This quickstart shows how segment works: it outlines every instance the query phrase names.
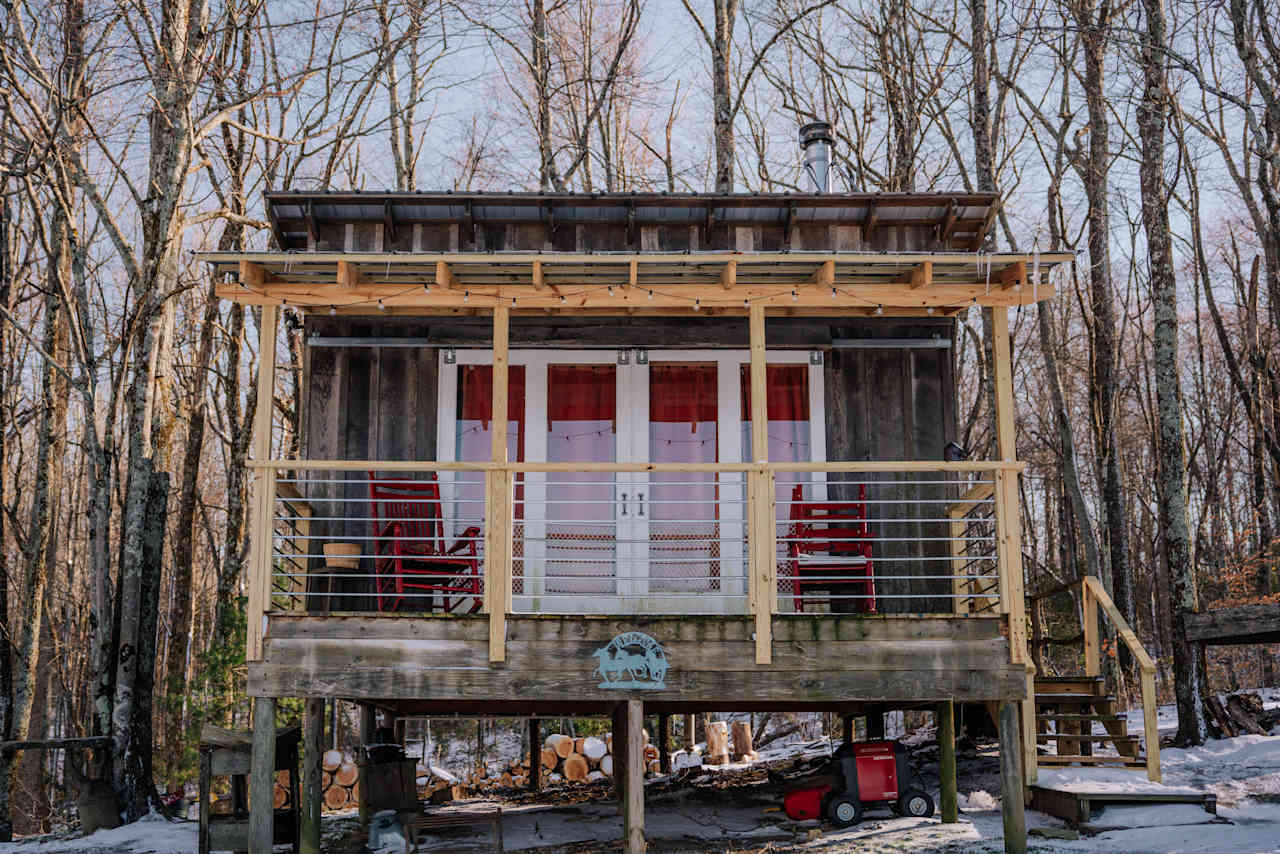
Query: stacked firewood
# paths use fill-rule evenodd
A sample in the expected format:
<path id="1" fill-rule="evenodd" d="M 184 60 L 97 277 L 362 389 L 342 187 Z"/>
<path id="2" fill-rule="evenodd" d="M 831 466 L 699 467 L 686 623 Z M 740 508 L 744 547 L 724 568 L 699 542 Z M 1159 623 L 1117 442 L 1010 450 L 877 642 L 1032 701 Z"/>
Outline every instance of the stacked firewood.
<path id="1" fill-rule="evenodd" d="M 354 758 L 350 755 L 338 750 L 329 750 L 324 753 L 322 759 L 322 797 L 324 809 L 332 811 L 357 807 L 359 801 L 358 771 Z"/>

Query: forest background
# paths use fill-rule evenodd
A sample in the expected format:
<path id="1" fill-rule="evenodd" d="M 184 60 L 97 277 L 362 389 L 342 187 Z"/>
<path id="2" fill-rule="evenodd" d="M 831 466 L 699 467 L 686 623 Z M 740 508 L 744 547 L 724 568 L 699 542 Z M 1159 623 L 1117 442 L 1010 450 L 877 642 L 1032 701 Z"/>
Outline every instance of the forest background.
<path id="1" fill-rule="evenodd" d="M 884 0 L 0 0 L 0 740 L 108 735 L 96 766 L 132 818 L 146 813 L 160 784 L 191 779 L 200 724 L 244 725 L 243 570 L 247 548 L 245 461 L 256 407 L 271 406 L 282 454 L 297 448 L 301 319 L 287 308 L 272 401 L 256 400 L 257 313 L 214 299 L 212 277 L 192 252 L 268 247 L 263 190 L 377 189 L 802 192 L 796 127 L 819 118 L 835 125 L 833 191 L 998 191 L 1002 200 L 989 250 L 1076 250 L 1079 261 L 1055 299 L 1012 313 L 1027 580 L 1029 591 L 1097 573 L 1159 663 L 1161 694 L 1180 701 L 1182 742 L 1203 740 L 1201 654 L 1185 642 L 1181 615 L 1202 606 L 1277 599 L 1280 469 L 1280 8 L 1275 0 Z M 46 829 L 64 807 L 62 752 L 0 751 L 0 837 Z M 976 308 L 956 319 L 962 443 L 978 458 L 991 446 L 990 324 Z M 1275 647 L 1210 657 L 1209 689 L 1276 683 Z M 1123 691 L 1127 661 L 1113 668 Z"/>

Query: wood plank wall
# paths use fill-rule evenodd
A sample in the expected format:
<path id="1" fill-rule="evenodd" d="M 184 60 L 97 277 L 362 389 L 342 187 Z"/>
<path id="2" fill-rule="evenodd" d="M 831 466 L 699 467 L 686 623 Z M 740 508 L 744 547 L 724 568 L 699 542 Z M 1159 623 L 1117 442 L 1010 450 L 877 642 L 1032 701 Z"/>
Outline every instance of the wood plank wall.
<path id="1" fill-rule="evenodd" d="M 896 348 L 888 349 L 832 349 L 826 356 L 827 459 L 833 460 L 942 460 L 945 445 L 956 438 L 956 399 L 951 350 L 939 348 Z M 874 547 L 873 558 L 889 558 L 876 567 L 876 576 L 890 575 L 901 580 L 877 583 L 879 613 L 946 612 L 952 609 L 951 599 L 938 598 L 952 590 L 946 579 L 921 579 L 917 576 L 948 574 L 951 566 L 943 560 L 918 560 L 950 555 L 947 541 L 909 538 L 940 538 L 950 535 L 946 522 L 884 522 L 874 528 L 882 539 Z M 955 490 L 936 483 L 911 483 L 944 479 L 935 472 L 915 475 L 833 474 L 828 479 L 868 482 L 868 499 L 905 500 L 939 500 L 954 497 Z M 868 504 L 871 519 L 940 519 L 946 516 L 944 505 L 923 503 Z M 887 328 L 878 337 L 908 338 L 951 335 L 951 323 L 934 324 L 903 324 Z M 866 330 L 855 326 L 835 329 L 838 338 L 865 337 Z M 858 488 L 851 486 L 832 490 L 833 499 L 855 500 Z M 886 597 L 910 595 L 908 599 Z"/>

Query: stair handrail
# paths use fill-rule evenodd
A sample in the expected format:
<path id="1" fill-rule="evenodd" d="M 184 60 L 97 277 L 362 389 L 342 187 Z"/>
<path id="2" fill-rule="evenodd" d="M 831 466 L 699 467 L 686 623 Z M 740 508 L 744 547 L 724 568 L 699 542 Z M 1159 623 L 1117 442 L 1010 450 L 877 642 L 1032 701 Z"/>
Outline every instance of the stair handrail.
<path id="1" fill-rule="evenodd" d="M 1097 577 L 1085 576 L 1081 579 L 1084 617 L 1084 633 L 1086 673 L 1091 676 L 1099 676 L 1101 669 L 1101 654 L 1098 615 L 1099 606 L 1115 628 L 1117 636 L 1125 643 L 1139 666 L 1144 720 L 1144 735 L 1146 743 L 1146 765 L 1149 781 L 1161 782 L 1159 737 L 1157 721 L 1155 682 L 1156 665 Z"/>

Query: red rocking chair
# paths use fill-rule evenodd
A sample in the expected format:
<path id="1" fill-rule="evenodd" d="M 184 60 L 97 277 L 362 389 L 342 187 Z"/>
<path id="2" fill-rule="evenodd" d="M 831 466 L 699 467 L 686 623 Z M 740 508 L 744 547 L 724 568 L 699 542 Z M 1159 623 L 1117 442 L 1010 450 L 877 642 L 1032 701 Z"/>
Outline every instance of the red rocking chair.
<path id="1" fill-rule="evenodd" d="M 834 612 L 838 601 L 829 597 L 858 597 L 837 600 L 852 606 L 839 611 L 861 613 L 875 613 L 876 608 L 872 550 L 873 536 L 867 523 L 866 486 L 860 483 L 857 502 L 804 502 L 802 483 L 793 489 L 787 544 L 789 563 L 792 578 L 795 612 L 803 612 L 807 604 L 820 604 L 824 598 L 804 594 L 804 588 L 824 588 L 827 592 L 826 600 Z"/>
<path id="2" fill-rule="evenodd" d="M 451 613 L 469 597 L 472 603 L 468 614 L 481 610 L 483 585 L 476 544 L 482 529 L 469 526 L 451 546 L 445 540 L 440 489 L 433 473 L 428 480 L 377 480 L 374 472 L 369 471 L 369 488 L 374 536 L 374 562 L 378 611 L 399 611 L 407 598 L 411 600 L 406 611 L 432 611 L 438 607 L 445 613 Z"/>

